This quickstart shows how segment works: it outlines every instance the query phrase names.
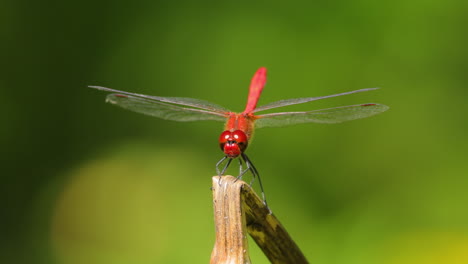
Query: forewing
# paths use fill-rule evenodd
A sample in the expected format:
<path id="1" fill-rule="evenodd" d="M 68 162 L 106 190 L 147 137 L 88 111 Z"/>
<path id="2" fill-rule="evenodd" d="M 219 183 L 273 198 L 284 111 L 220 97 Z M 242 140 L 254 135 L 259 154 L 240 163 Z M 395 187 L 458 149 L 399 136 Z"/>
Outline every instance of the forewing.
<path id="1" fill-rule="evenodd" d="M 167 103 L 179 105 L 188 106 L 201 109 L 215 112 L 223 114 L 224 113 L 229 112 L 229 110 L 223 107 L 213 103 L 203 100 L 193 98 L 175 97 L 165 97 L 151 96 L 142 94 L 134 93 L 127 92 L 113 89 L 99 86 L 87 86 L 94 89 L 126 95 L 135 98 L 140 98 L 145 99 L 151 101 Z"/>
<path id="2" fill-rule="evenodd" d="M 267 127 L 274 127 L 291 125 L 303 123 L 326 123 L 330 124 L 335 123 L 339 123 L 352 120 L 364 118 L 378 114 L 390 108 L 386 105 L 370 103 L 371 104 L 365 104 L 345 106 L 325 109 L 302 112 L 290 112 L 266 114 L 257 116 L 258 118 L 255 124 L 256 128 Z"/>
<path id="3" fill-rule="evenodd" d="M 221 121 L 226 121 L 227 114 L 223 114 L 200 109 L 191 108 L 170 104 L 155 100 L 128 95 L 116 94 L 109 94 L 106 99 L 107 102 L 132 111 L 156 117 L 168 120 L 179 121 L 185 122 L 186 121 L 210 120 Z"/>
<path id="4" fill-rule="evenodd" d="M 340 96 L 345 95 L 362 92 L 374 90 L 379 89 L 377 88 L 365 88 L 367 89 L 362 89 L 353 91 L 330 95 L 317 97 L 299 98 L 281 100 L 264 105 L 257 108 L 253 111 L 254 113 L 270 109 L 275 108 L 291 105 L 300 104 L 318 100 L 323 99 Z"/>

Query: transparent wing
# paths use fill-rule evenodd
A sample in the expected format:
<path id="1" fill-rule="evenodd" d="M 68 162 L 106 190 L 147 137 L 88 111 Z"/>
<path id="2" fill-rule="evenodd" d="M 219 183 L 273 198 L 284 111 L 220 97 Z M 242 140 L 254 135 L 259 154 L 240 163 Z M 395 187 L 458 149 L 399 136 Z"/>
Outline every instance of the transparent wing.
<path id="1" fill-rule="evenodd" d="M 106 102 L 117 105 L 117 106 L 136 112 L 152 116 L 168 120 L 179 121 L 185 122 L 186 121 L 211 120 L 220 121 L 226 121 L 227 115 L 200 109 L 190 108 L 170 104 L 138 97 L 119 94 L 109 94 L 106 98 Z"/>
<path id="2" fill-rule="evenodd" d="M 130 96 L 133 98 L 138 98 L 145 99 L 149 102 L 160 102 L 179 105 L 188 106 L 201 109 L 210 111 L 222 114 L 230 111 L 223 107 L 213 103 L 203 100 L 193 98 L 173 97 L 165 97 L 151 96 L 142 94 L 134 93 L 127 92 L 113 89 L 99 86 L 87 86 L 90 88 L 96 89 L 104 91 L 116 93 Z"/>
<path id="3" fill-rule="evenodd" d="M 192 121 L 205 120 L 226 121 L 228 110 L 215 104 L 205 101 L 191 98 L 169 97 L 160 97 L 126 92 L 98 86 L 88 86 L 91 88 L 109 92 L 118 92 L 115 94 L 109 94 L 106 98 L 106 102 L 112 103 L 125 109 L 144 114 L 168 120 L 179 121 Z"/>
<path id="4" fill-rule="evenodd" d="M 257 112 L 280 107 L 291 105 L 300 104 L 309 102 L 317 100 L 346 95 L 356 93 L 368 91 L 379 89 L 380 88 L 365 88 L 367 89 L 363 89 L 347 92 L 331 95 L 316 97 L 301 98 L 287 99 L 274 102 L 261 106 L 257 108 L 252 112 Z"/>
<path id="5" fill-rule="evenodd" d="M 289 112 L 266 114 L 257 116 L 257 120 L 255 124 L 256 128 L 267 127 L 274 127 L 291 125 L 310 122 L 315 123 L 338 123 L 352 120 L 364 118 L 378 114 L 385 111 L 390 108 L 388 106 L 380 104 L 369 103 L 369 104 L 352 105 L 318 110 L 303 112 Z"/>

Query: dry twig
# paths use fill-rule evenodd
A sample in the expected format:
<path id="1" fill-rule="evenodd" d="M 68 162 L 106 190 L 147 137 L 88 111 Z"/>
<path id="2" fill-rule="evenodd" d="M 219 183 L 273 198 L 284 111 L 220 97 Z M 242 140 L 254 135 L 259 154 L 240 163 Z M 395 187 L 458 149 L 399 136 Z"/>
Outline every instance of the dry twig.
<path id="1" fill-rule="evenodd" d="M 272 263 L 279 264 L 299 264 L 308 263 L 306 259 L 298 247 L 275 216 L 271 214 L 269 210 L 248 184 L 231 176 L 216 176 L 212 177 L 213 198 L 216 233 L 216 242 L 211 257 L 211 264 L 251 264 L 250 260 L 247 241 L 247 231 Z"/>

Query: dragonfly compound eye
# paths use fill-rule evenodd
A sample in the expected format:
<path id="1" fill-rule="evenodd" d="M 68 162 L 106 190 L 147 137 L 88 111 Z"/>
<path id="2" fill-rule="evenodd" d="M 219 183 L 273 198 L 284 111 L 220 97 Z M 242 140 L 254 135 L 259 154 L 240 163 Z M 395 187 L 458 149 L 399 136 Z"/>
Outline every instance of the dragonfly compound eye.
<path id="1" fill-rule="evenodd" d="M 239 130 L 235 130 L 237 131 L 232 132 L 232 136 L 235 143 L 236 142 L 241 152 L 244 152 L 247 147 L 248 143 L 248 140 L 246 135 L 243 131 Z"/>
<path id="2" fill-rule="evenodd" d="M 230 140 L 232 136 L 232 132 L 225 130 L 227 131 L 225 131 L 221 134 L 219 138 L 219 142 L 221 150 L 225 151 L 224 150 L 225 145 L 229 140 L 230 142 Z"/>
<path id="3" fill-rule="evenodd" d="M 221 150 L 229 157 L 234 158 L 240 155 L 247 147 L 247 137 L 243 131 L 239 130 L 234 131 L 232 132 L 228 130 L 226 130 L 220 135 L 219 142 Z"/>

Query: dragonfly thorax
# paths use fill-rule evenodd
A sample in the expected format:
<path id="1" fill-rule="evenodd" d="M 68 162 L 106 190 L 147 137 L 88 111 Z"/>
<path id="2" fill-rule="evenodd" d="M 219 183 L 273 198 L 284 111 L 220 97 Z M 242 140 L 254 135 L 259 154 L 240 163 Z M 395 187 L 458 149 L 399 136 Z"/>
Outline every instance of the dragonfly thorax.
<path id="1" fill-rule="evenodd" d="M 246 135 L 243 131 L 239 130 L 232 131 L 226 130 L 220 135 L 219 142 L 221 150 L 229 157 L 231 158 L 235 158 L 239 156 L 240 154 L 244 152 L 247 147 L 248 143 L 248 140 Z"/>

